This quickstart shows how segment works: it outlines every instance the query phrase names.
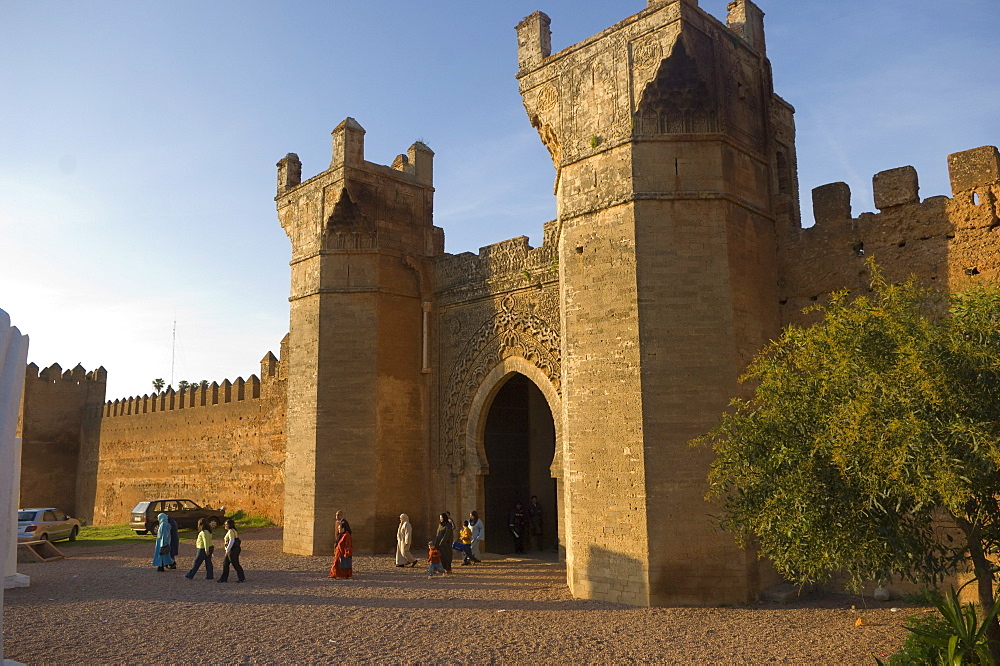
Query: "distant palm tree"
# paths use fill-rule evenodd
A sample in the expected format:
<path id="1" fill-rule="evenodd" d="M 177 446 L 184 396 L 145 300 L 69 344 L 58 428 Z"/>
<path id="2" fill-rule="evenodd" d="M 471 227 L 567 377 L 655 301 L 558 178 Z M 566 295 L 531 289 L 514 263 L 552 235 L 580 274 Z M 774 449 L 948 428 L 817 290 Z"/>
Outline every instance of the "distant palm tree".
<path id="1" fill-rule="evenodd" d="M 154 391 L 158 393 L 164 389 L 165 383 L 164 379 L 160 378 L 152 380 L 152 386 Z"/>
<path id="2" fill-rule="evenodd" d="M 185 380 L 182 380 L 178 382 L 178 386 L 179 390 L 183 390 L 188 388 L 190 386 L 190 382 L 189 382 Z"/>
<path id="3" fill-rule="evenodd" d="M 206 389 L 210 385 L 209 384 L 208 380 L 204 379 L 200 381 L 199 385 L 202 389 Z"/>

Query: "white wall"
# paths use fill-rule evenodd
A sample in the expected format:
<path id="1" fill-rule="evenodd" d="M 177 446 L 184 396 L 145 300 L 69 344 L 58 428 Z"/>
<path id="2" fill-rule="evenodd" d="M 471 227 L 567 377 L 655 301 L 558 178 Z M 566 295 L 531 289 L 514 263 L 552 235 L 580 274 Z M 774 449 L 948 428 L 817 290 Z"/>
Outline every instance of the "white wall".
<path id="1" fill-rule="evenodd" d="M 16 578 L 16 513 L 18 501 L 15 493 L 18 489 L 20 468 L 20 441 L 15 435 L 24 383 L 28 344 L 28 337 L 21 334 L 17 328 L 11 326 L 9 315 L 0 309 L 0 559 L 3 563 L 5 586 L 9 577 Z M 3 593 L 0 589 L 0 663 L 3 658 L 2 635 Z"/>

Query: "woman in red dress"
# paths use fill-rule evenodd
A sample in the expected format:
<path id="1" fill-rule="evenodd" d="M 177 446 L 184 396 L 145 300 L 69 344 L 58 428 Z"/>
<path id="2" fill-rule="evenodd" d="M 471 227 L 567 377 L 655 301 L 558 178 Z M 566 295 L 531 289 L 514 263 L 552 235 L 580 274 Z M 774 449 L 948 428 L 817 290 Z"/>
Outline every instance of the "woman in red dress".
<path id="1" fill-rule="evenodd" d="M 351 528 L 347 520 L 342 520 L 338 526 L 338 539 L 335 548 L 335 557 L 330 572 L 329 577 L 342 578 L 350 578 L 352 575 L 352 563 L 353 549 Z"/>

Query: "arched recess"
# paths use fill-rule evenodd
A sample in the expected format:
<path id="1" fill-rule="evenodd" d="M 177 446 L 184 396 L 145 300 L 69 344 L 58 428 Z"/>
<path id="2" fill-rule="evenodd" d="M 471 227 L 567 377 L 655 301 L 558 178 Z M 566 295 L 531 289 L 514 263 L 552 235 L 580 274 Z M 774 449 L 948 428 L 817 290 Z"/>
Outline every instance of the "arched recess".
<path id="1" fill-rule="evenodd" d="M 553 459 L 549 468 L 549 475 L 556 480 L 556 507 L 546 507 L 547 512 L 554 510 L 559 533 L 550 536 L 554 546 L 556 536 L 559 544 L 565 544 L 566 504 L 562 480 L 563 468 L 562 408 L 560 395 L 543 370 L 523 357 L 509 356 L 493 367 L 483 378 L 471 402 L 466 434 L 465 457 L 462 476 L 462 506 L 474 506 L 482 511 L 486 504 L 485 479 L 490 473 L 485 441 L 487 418 L 494 400 L 505 384 L 516 374 L 522 375 L 540 391 L 551 413 L 555 439 Z M 490 547 L 490 536 L 506 532 L 506 525 L 486 523 L 487 551 Z M 561 556 L 563 552 L 561 545 L 559 549 Z"/>

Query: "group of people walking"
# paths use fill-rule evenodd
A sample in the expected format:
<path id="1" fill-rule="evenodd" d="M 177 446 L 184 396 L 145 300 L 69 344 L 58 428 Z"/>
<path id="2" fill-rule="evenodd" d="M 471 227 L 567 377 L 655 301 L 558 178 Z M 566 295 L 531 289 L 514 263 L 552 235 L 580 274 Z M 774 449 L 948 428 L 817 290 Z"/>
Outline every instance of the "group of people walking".
<path id="1" fill-rule="evenodd" d="M 468 520 L 464 521 L 462 527 L 457 529 L 448 511 L 440 514 L 435 536 L 427 543 L 428 551 L 428 575 L 451 574 L 453 561 L 453 549 L 463 554 L 463 566 L 480 563 L 481 547 L 485 535 L 484 526 L 476 511 L 470 512 Z M 419 560 L 412 555 L 413 537 L 413 530 L 407 514 L 401 514 L 399 518 L 400 522 L 397 532 L 396 567 L 414 567 Z"/>
<path id="2" fill-rule="evenodd" d="M 164 513 L 158 513 L 158 523 L 153 562 L 159 572 L 177 568 L 176 562 L 179 551 L 179 542 L 177 524 L 173 518 Z M 192 567 L 184 577 L 193 579 L 204 562 L 207 580 L 214 580 L 213 558 L 214 554 L 213 533 L 212 526 L 204 519 L 199 519 L 197 526 L 198 532 L 196 543 L 197 553 Z M 237 582 L 241 583 L 245 581 L 245 573 L 240 563 L 241 541 L 233 519 L 226 519 L 224 523 L 227 531 L 224 537 L 224 547 L 225 551 L 222 573 L 217 582 L 222 583 L 228 582 L 230 567 L 237 573 Z"/>

